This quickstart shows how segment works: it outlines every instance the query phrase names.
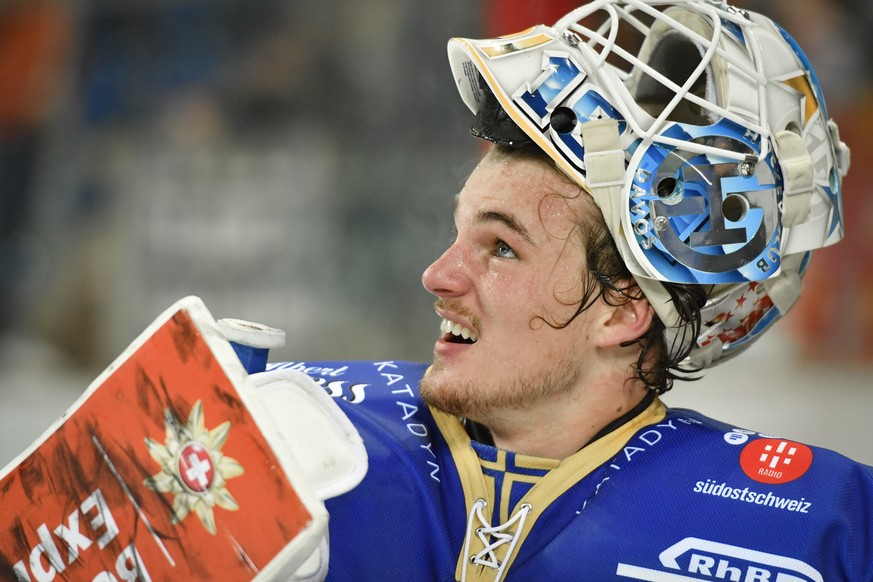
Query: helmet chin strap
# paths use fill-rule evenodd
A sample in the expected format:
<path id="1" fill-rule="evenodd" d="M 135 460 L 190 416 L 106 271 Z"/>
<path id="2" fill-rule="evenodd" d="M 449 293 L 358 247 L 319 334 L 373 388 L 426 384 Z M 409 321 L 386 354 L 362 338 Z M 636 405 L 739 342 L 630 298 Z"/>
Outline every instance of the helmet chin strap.
<path id="1" fill-rule="evenodd" d="M 625 152 L 620 144 L 617 120 L 607 118 L 584 123 L 580 128 L 584 146 L 585 186 L 601 210 L 608 228 L 623 258 L 628 265 L 637 266 L 636 271 L 641 271 L 626 241 L 621 223 L 622 209 L 622 191 L 625 185 Z M 662 322 L 669 328 L 681 327 L 682 323 L 669 294 L 660 282 L 654 279 L 637 276 L 636 281 Z"/>
<path id="2" fill-rule="evenodd" d="M 782 171 L 784 183 L 783 190 L 783 210 L 781 220 L 783 227 L 792 227 L 806 222 L 809 218 L 811 197 L 814 186 L 814 163 L 799 134 L 786 130 L 776 134 L 777 151 L 780 167 Z"/>
<path id="3" fill-rule="evenodd" d="M 623 258 L 628 265 L 637 263 L 625 239 L 621 224 L 622 208 L 622 193 L 625 183 L 625 153 L 620 144 L 617 120 L 606 118 L 587 122 L 581 125 L 586 175 L 585 187 L 600 208 L 608 228 Z M 635 275 L 635 281 L 666 328 L 665 335 L 668 349 L 672 354 L 697 338 L 688 337 L 687 325 L 683 323 L 673 304 L 671 297 L 660 281 Z"/>

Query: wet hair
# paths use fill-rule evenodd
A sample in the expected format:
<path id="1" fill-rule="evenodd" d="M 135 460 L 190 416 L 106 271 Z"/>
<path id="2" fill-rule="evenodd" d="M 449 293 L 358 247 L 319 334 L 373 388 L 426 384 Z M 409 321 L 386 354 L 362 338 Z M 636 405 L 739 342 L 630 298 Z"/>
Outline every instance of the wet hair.
<path id="1" fill-rule="evenodd" d="M 663 283 L 683 324 L 682 338 L 668 346 L 665 334 L 665 326 L 656 313 L 649 329 L 638 338 L 621 344 L 623 348 L 639 344 L 641 352 L 633 366 L 634 375 L 648 388 L 661 394 L 671 389 L 676 379 L 694 380 L 702 368 L 683 363 L 690 353 L 701 330 L 701 310 L 707 299 L 707 286 Z M 548 326 L 562 330 L 599 299 L 613 306 L 619 306 L 631 301 L 641 300 L 645 298 L 620 254 L 599 209 L 597 213 L 585 213 L 578 226 L 586 256 L 587 271 L 583 280 L 583 294 L 576 306 L 576 310 L 566 321 L 554 322 L 542 318 Z M 579 195 L 588 196 L 587 192 L 559 170 L 552 159 L 533 143 L 518 146 L 492 144 L 489 156 L 507 159 L 527 159 L 539 161 L 549 167 L 569 183 L 579 187 Z"/>

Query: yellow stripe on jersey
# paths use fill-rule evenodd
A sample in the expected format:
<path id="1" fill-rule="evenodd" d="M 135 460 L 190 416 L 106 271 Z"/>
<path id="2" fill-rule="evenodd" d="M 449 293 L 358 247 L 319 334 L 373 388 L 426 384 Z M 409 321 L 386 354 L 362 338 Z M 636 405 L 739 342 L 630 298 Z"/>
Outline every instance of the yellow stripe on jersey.
<path id="1" fill-rule="evenodd" d="M 550 505 L 577 482 L 617 455 L 632 436 L 644 427 L 665 419 L 666 409 L 657 397 L 648 408 L 625 424 L 555 465 L 546 475 L 539 479 L 514 508 L 500 508 L 499 515 L 502 520 L 511 513 L 515 513 L 522 504 L 529 503 L 532 509 L 525 522 L 523 531 L 518 532 L 519 540 L 513 555 L 509 556 L 504 576 L 511 566 L 528 534 L 535 525 L 536 521 Z M 448 444 L 459 473 L 468 516 L 471 512 L 477 499 L 485 499 L 490 509 L 495 506 L 494 478 L 484 476 L 482 469 L 488 463 L 481 460 L 471 445 L 471 441 L 459 418 L 431 408 L 433 416 Z M 466 569 L 466 579 L 475 582 L 494 581 L 496 570 L 481 566 Z M 523 462 L 532 468 L 551 468 L 554 460 L 517 455 L 517 463 Z M 484 546 L 479 538 L 472 535 L 470 541 L 471 554 L 482 551 Z M 457 561 L 455 577 L 460 580 L 464 565 L 462 550 Z M 505 560 L 508 547 L 506 543 L 494 552 L 501 563 Z M 505 464 L 505 450 L 503 456 L 491 465 L 496 469 Z M 509 499 L 508 491 L 502 491 L 501 499 Z M 512 479 L 526 476 L 511 472 Z"/>
<path id="2" fill-rule="evenodd" d="M 505 523 L 510 517 L 510 505 L 514 489 L 520 485 L 529 490 L 532 485 L 536 483 L 549 471 L 560 465 L 558 460 L 508 453 L 504 450 L 484 447 L 496 451 L 496 461 L 486 460 L 479 454 L 479 462 L 492 498 L 499 499 L 499 506 L 493 517 L 500 523 Z M 498 486 L 498 479 L 488 474 L 499 474 L 499 491 L 495 490 Z M 510 455 L 513 460 L 509 462 Z"/>

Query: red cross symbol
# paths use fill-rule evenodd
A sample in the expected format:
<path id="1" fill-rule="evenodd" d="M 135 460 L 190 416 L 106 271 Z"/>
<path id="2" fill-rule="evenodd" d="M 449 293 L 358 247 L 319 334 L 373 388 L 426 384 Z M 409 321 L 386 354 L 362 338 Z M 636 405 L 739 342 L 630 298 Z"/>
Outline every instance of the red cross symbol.
<path id="1" fill-rule="evenodd" d="M 207 491 L 213 480 L 215 471 L 212 459 L 207 449 L 198 442 L 190 442 L 182 448 L 179 458 L 179 474 L 184 484 L 192 491 L 202 493 Z"/>

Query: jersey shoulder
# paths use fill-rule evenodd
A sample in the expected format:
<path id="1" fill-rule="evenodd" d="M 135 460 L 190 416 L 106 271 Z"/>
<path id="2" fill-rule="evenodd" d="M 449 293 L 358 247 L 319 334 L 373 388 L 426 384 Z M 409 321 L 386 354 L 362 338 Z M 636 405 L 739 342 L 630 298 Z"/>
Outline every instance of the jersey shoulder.
<path id="1" fill-rule="evenodd" d="M 266 371 L 293 370 L 307 374 L 341 405 L 348 404 L 362 404 L 367 400 L 368 408 L 389 402 L 401 395 L 418 402 L 418 383 L 429 365 L 422 363 L 394 360 L 383 361 L 291 361 L 268 364 Z"/>
<path id="2" fill-rule="evenodd" d="M 833 450 L 774 434 L 751 430 L 713 418 L 689 409 L 674 408 L 668 410 L 665 423 L 680 423 L 695 427 L 692 438 L 684 439 L 685 446 L 699 447 L 701 452 L 738 451 L 744 471 L 751 471 L 764 482 L 786 482 L 800 477 L 813 468 L 822 473 L 837 470 L 854 472 L 861 478 L 873 478 L 873 467 L 855 461 Z M 731 454 L 727 458 L 732 459 L 737 455 Z M 782 471 L 782 478 L 776 475 Z"/>
<path id="3" fill-rule="evenodd" d="M 360 484 L 350 492 L 325 501 L 331 517 L 329 522 L 331 545 L 329 580 L 432 579 L 439 572 L 444 580 L 453 573 L 457 555 L 454 550 L 462 543 L 465 521 L 464 498 L 454 459 L 429 409 L 419 396 L 418 385 L 427 368 L 426 364 L 392 360 L 388 361 L 315 361 L 287 362 L 268 366 L 268 371 L 293 369 L 307 374 L 327 392 L 359 433 L 367 452 L 369 469 Z M 364 534 L 369 548 L 379 548 L 378 552 L 367 551 L 353 542 Z"/>

